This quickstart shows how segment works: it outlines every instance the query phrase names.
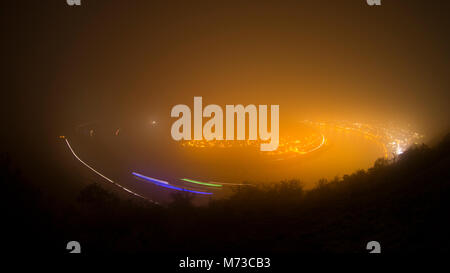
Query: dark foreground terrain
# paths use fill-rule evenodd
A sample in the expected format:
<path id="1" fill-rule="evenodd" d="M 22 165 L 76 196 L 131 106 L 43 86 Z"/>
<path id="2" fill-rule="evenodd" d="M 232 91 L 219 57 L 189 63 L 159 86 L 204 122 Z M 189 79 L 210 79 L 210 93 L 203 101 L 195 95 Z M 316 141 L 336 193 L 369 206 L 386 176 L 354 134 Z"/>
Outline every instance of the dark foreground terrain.
<path id="1" fill-rule="evenodd" d="M 52 201 L 51 197 L 21 175 L 19 166 L 15 166 L 8 156 L 3 154 L 1 168 L 3 249 L 19 252 L 39 249 L 39 253 L 64 253 L 67 241 L 76 240 L 82 244 L 83 253 L 120 253 L 167 252 L 211 254 L 221 252 L 236 253 L 240 252 L 311 253 L 351 253 L 366 252 L 366 243 L 373 240 L 380 242 L 384 253 L 450 252 L 449 218 L 450 190 L 450 135 L 439 144 L 431 148 L 424 145 L 411 148 L 391 163 L 380 159 L 367 171 L 362 170 L 331 181 L 320 180 L 314 190 L 304 191 L 299 181 L 289 181 L 256 187 L 236 188 L 235 194 L 225 200 L 211 202 L 208 207 L 193 207 L 188 195 L 174 195 L 174 202 L 168 207 L 158 207 L 140 200 L 127 200 L 104 188 L 102 183 L 91 184 L 78 193 L 78 197 L 61 202 Z"/>

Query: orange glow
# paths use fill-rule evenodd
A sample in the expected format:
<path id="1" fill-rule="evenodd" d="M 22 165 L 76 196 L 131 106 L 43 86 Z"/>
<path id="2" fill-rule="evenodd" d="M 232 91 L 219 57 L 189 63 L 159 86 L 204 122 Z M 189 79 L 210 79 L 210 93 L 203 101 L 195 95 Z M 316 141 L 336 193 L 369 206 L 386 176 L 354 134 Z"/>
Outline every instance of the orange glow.
<path id="1" fill-rule="evenodd" d="M 307 155 L 317 151 L 324 147 L 329 141 L 326 135 L 328 130 L 335 130 L 339 132 L 353 132 L 362 136 L 373 143 L 381 149 L 384 158 L 389 159 L 405 150 L 411 145 L 418 142 L 423 136 L 417 133 L 405 129 L 380 125 L 365 124 L 356 122 L 320 122 L 304 121 L 303 123 L 309 125 L 310 127 L 318 129 L 318 131 L 302 137 L 296 137 L 289 135 L 280 137 L 280 143 L 278 149 L 274 151 L 260 153 L 269 156 L 283 156 L 278 160 L 293 157 L 291 156 Z M 256 140 L 237 141 L 215 140 L 210 141 L 204 140 L 181 141 L 181 146 L 195 148 L 220 148 L 243 147 L 257 147 L 264 141 Z"/>

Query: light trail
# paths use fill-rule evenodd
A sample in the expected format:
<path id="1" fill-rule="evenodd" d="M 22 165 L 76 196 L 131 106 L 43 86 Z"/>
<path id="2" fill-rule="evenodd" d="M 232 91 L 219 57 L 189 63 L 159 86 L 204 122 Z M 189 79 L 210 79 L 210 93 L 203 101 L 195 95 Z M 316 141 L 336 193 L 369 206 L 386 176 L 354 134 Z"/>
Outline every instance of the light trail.
<path id="1" fill-rule="evenodd" d="M 156 182 L 169 185 L 169 182 L 161 180 L 154 178 L 148 177 L 138 173 L 134 172 L 132 172 L 132 174 L 146 180 L 150 180 Z"/>
<path id="2" fill-rule="evenodd" d="M 63 136 L 60 136 L 61 139 L 64 139 L 68 147 L 75 158 L 88 168 L 104 179 L 118 187 L 124 190 L 129 193 L 134 195 L 151 202 L 157 204 L 159 204 L 158 203 L 145 197 L 138 194 L 115 182 L 111 179 L 102 174 L 86 163 L 75 153 L 70 144 L 67 138 Z"/>
<path id="3" fill-rule="evenodd" d="M 305 154 L 313 152 L 321 148 L 322 148 L 326 141 L 326 139 L 324 135 L 322 134 L 321 133 L 322 139 L 322 140 L 320 144 L 316 147 L 305 152 L 300 152 L 301 154 Z"/>
<path id="4" fill-rule="evenodd" d="M 282 154 L 291 153 L 291 155 L 287 157 L 273 159 L 273 161 L 282 161 L 292 159 L 298 157 L 298 155 L 299 155 L 303 156 L 316 151 L 320 149 L 327 143 L 327 139 L 324 134 L 320 133 L 321 139 L 321 143 L 315 147 L 311 149 L 303 151 L 300 150 L 300 152 L 296 147 L 294 150 L 290 149 L 289 148 L 288 152 L 282 151 L 284 152 L 272 153 L 275 154 Z"/>
<path id="5" fill-rule="evenodd" d="M 215 184 L 203 182 L 190 179 L 184 178 L 183 179 L 179 179 L 183 181 L 192 183 L 197 184 L 208 186 L 217 187 L 221 187 L 223 186 L 219 184 Z"/>
<path id="6" fill-rule="evenodd" d="M 160 182 L 157 182 L 160 180 L 156 179 L 153 179 L 137 173 L 133 172 L 131 173 L 135 176 L 151 182 L 159 186 L 161 186 L 167 188 L 176 190 L 189 192 L 197 194 L 211 195 L 214 193 L 190 190 L 182 188 L 181 188 Z"/>
<path id="7" fill-rule="evenodd" d="M 246 186 L 254 186 L 256 185 L 249 184 L 237 183 L 233 183 L 217 182 L 211 181 L 208 183 L 219 184 L 225 186 L 229 185 Z"/>

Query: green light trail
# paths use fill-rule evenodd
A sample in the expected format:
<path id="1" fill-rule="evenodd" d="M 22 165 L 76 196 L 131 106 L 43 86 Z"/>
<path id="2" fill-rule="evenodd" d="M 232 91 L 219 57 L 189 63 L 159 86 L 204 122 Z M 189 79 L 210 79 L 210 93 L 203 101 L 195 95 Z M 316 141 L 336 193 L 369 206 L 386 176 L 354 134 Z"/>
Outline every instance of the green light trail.
<path id="1" fill-rule="evenodd" d="M 222 185 L 218 184 L 207 183 L 193 180 L 192 179 L 182 178 L 184 179 L 180 179 L 183 181 L 197 184 L 209 186 L 216 187 L 222 187 Z"/>

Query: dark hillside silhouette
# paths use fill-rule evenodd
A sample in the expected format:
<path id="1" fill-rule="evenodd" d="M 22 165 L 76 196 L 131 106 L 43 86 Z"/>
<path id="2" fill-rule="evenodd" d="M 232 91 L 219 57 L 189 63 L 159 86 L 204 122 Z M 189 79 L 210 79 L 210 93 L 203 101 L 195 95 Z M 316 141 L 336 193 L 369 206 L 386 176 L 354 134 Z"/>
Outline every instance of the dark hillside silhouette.
<path id="1" fill-rule="evenodd" d="M 191 202 L 191 196 L 184 194 L 173 195 L 173 204 L 167 207 L 159 207 L 140 200 L 126 200 L 94 183 L 81 191 L 76 200 L 63 204 L 53 203 L 36 188 L 27 183 L 6 154 L 2 158 L 2 215 L 7 242 L 18 251 L 23 250 L 32 245 L 39 245 L 42 252 L 46 251 L 60 253 L 65 251 L 65 245 L 70 239 L 82 242 L 83 252 L 88 253 L 196 252 L 201 253 L 252 251 L 321 253 L 365 253 L 365 243 L 374 240 L 379 241 L 385 253 L 448 252 L 450 243 L 448 214 L 450 199 L 450 134 L 438 145 L 432 148 L 424 145 L 412 147 L 392 162 L 379 158 L 371 169 L 359 171 L 330 181 L 322 179 L 313 190 L 305 191 L 300 181 L 288 181 L 251 187 L 235 188 L 235 193 L 229 198 L 211 202 L 207 207 L 194 207 Z"/>

